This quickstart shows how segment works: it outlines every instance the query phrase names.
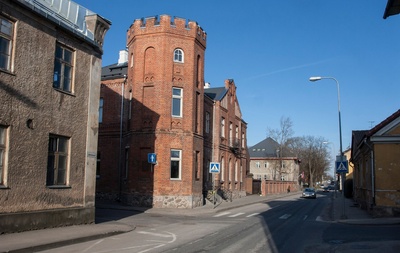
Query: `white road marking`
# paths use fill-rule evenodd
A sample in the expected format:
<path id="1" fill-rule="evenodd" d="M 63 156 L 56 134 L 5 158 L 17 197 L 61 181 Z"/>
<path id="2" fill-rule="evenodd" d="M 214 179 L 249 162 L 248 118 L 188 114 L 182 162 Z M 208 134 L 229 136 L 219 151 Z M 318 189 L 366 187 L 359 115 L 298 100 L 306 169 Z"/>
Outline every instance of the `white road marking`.
<path id="1" fill-rule="evenodd" d="M 233 215 L 227 216 L 230 217 L 235 217 L 245 214 L 243 213 L 238 213 Z"/>
<path id="2" fill-rule="evenodd" d="M 167 238 L 173 237 L 173 235 L 169 234 L 170 235 L 166 234 L 163 234 L 150 232 L 142 231 L 138 231 L 137 233 L 150 235 L 155 236 Z"/>
<path id="3" fill-rule="evenodd" d="M 287 219 L 292 216 L 290 215 L 292 214 L 284 214 L 286 215 L 282 215 L 282 216 L 278 218 L 281 219 Z"/>
<path id="4" fill-rule="evenodd" d="M 215 217 L 220 217 L 231 213 L 229 212 L 222 212 L 222 213 L 212 216 Z"/>
<path id="5" fill-rule="evenodd" d="M 261 214 L 259 213 L 255 213 L 251 214 L 245 217 L 250 217 L 255 216 Z"/>

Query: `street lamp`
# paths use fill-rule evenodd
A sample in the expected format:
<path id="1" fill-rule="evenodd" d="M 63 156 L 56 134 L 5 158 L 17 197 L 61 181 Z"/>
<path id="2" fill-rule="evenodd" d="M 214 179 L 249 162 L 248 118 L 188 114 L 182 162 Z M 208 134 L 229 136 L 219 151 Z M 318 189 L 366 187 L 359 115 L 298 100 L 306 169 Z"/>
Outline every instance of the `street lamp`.
<path id="1" fill-rule="evenodd" d="M 338 100 L 338 109 L 339 123 L 339 127 L 340 145 L 340 155 L 343 156 L 342 143 L 342 136 L 341 123 L 341 119 L 340 102 L 340 90 L 339 83 L 335 78 L 331 77 L 311 77 L 308 79 L 312 82 L 318 81 L 324 79 L 331 79 L 335 81 L 337 86 Z"/>
<path id="2" fill-rule="evenodd" d="M 330 79 L 335 81 L 337 87 L 338 105 L 339 126 L 340 148 L 340 161 L 344 160 L 343 159 L 342 139 L 341 120 L 340 101 L 340 91 L 339 82 L 333 77 L 325 77 L 315 76 L 309 78 L 309 81 L 313 82 L 322 80 L 323 79 Z M 343 209 L 342 218 L 346 218 L 345 212 L 344 197 L 344 181 L 345 173 L 342 173 L 342 185 L 343 205 Z"/>

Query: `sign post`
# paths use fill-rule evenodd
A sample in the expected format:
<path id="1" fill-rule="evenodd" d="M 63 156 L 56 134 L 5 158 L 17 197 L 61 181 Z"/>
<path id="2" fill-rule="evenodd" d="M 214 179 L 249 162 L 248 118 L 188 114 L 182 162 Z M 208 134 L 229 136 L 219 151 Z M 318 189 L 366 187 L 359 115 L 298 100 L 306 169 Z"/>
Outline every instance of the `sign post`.
<path id="1" fill-rule="evenodd" d="M 336 161 L 336 165 L 335 163 L 336 173 L 337 173 L 341 175 L 341 179 L 342 193 L 343 203 L 342 218 L 344 219 L 346 218 L 345 209 L 345 201 L 344 190 L 344 186 L 346 175 L 347 172 L 348 174 L 348 161 L 346 157 L 347 156 L 341 155 L 343 156 L 337 156 Z"/>
<path id="2" fill-rule="evenodd" d="M 210 164 L 209 173 L 212 173 L 213 182 L 212 180 L 213 187 L 212 185 L 213 191 L 213 205 L 214 207 L 212 208 L 215 208 L 215 174 L 219 174 L 220 172 L 220 163 L 216 162 L 211 162 Z"/>

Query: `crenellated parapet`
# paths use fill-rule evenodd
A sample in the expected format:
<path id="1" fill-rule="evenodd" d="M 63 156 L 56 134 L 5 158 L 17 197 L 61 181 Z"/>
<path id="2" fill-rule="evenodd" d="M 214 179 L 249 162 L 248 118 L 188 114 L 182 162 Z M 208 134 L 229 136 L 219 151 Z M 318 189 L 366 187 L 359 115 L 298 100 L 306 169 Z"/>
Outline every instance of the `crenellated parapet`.
<path id="1" fill-rule="evenodd" d="M 161 16 L 156 16 L 138 19 L 135 20 L 128 30 L 127 36 L 128 40 L 128 44 L 135 36 L 139 35 L 159 33 L 168 33 L 175 34 L 183 36 L 189 36 L 194 38 L 206 48 L 206 32 L 199 26 L 197 22 L 176 17 L 172 17 L 168 15 L 159 15 Z"/>

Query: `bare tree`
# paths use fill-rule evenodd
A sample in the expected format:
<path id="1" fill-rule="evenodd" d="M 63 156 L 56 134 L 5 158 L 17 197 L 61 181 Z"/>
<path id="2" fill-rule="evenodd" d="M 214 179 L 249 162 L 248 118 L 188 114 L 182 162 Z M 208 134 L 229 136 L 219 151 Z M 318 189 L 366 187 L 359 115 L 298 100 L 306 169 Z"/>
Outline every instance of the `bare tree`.
<path id="1" fill-rule="evenodd" d="M 329 169 L 329 151 L 324 143 L 327 141 L 320 137 L 319 138 L 312 136 L 306 136 L 304 137 L 299 137 L 293 138 L 287 142 L 292 151 L 301 159 L 301 169 L 304 173 L 304 180 L 309 183 L 310 188 L 314 186 L 315 182 L 319 181 L 322 177 Z"/>
<path id="2" fill-rule="evenodd" d="M 273 167 L 274 168 L 273 175 L 273 179 L 274 181 L 279 174 L 280 178 L 283 174 L 288 174 L 292 171 L 287 171 L 283 163 L 282 157 L 289 157 L 290 150 L 288 146 L 288 142 L 294 133 L 293 128 L 293 123 L 290 118 L 282 116 L 280 120 L 280 129 L 268 129 L 268 135 L 273 139 L 278 142 L 279 146 L 276 152 L 277 154 L 277 159 Z"/>

